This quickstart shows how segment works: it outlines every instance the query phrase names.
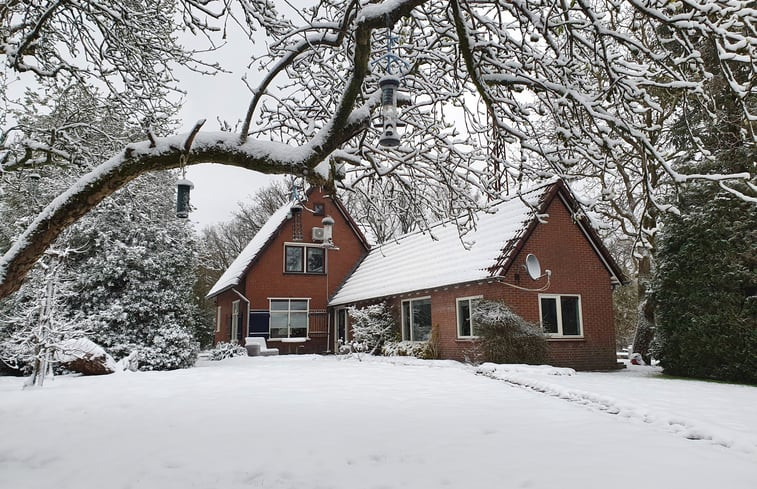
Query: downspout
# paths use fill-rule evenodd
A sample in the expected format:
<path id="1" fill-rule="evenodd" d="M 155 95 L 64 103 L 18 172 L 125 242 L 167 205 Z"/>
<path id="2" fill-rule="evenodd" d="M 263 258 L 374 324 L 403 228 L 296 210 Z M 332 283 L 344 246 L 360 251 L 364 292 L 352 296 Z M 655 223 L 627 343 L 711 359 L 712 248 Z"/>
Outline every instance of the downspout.
<path id="1" fill-rule="evenodd" d="M 244 336 L 244 337 L 248 336 L 249 332 L 249 323 L 250 305 L 250 301 L 242 294 L 237 290 L 234 288 L 232 288 L 232 291 L 238 295 L 242 300 L 246 302 L 247 306 L 247 312 L 246 316 L 248 325 L 247 326 L 247 330 Z"/>
<path id="2" fill-rule="evenodd" d="M 327 267 L 326 284 L 326 301 L 327 323 L 327 349 L 326 353 L 330 353 L 331 341 L 330 337 L 331 329 L 331 314 L 329 310 L 329 306 L 328 305 L 330 301 L 329 292 L 329 284 L 328 269 Z M 326 266 L 328 267 L 329 264 L 327 252 L 326 253 Z"/>

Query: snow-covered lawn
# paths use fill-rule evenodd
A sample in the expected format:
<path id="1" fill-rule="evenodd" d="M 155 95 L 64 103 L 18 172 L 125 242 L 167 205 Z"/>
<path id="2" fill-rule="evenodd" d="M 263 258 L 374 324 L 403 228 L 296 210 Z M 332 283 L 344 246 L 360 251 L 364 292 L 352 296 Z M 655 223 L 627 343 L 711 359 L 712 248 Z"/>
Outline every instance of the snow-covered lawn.
<path id="1" fill-rule="evenodd" d="M 648 368 L 609 373 L 581 373 L 571 376 L 546 375 L 550 370 L 483 367 L 479 376 L 474 368 L 451 362 L 396 361 L 370 358 L 362 360 L 312 356 L 275 357 L 237 358 L 220 362 L 201 362 L 196 368 L 169 372 L 125 373 L 101 377 L 58 377 L 42 389 L 21 391 L 22 379 L 0 377 L 0 488 L 16 489 L 227 488 L 512 488 L 579 489 L 612 487 L 719 488 L 757 488 L 757 388 L 661 378 Z"/>

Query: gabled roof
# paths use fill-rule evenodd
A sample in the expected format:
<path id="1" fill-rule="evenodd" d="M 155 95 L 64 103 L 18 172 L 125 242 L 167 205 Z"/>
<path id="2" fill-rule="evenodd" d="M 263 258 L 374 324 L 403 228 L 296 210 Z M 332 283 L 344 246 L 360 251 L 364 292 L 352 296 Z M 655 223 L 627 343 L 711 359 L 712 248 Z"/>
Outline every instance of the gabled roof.
<path id="1" fill-rule="evenodd" d="M 290 201 L 274 212 L 268 220 L 255 235 L 243 250 L 230 265 L 207 294 L 206 297 L 210 298 L 238 285 L 248 268 L 273 237 L 276 232 L 287 219 L 287 215 L 291 209 L 293 202 Z"/>
<path id="2" fill-rule="evenodd" d="M 481 280 L 506 273 L 515 257 L 539 222 L 540 215 L 558 194 L 574 213 L 580 208 L 564 184 L 558 182 L 508 199 L 494 206 L 494 212 L 479 215 L 476 228 L 461 239 L 457 227 L 452 222 L 442 222 L 430 228 L 431 238 L 428 231 L 408 234 L 373 249 L 330 301 L 329 306 L 345 304 L 445 286 Z M 579 224 L 613 277 L 622 283 L 622 274 L 583 214 L 579 212 Z"/>
<path id="3" fill-rule="evenodd" d="M 449 222 L 442 222 L 431 227 L 429 231 L 408 234 L 374 248 L 336 294 L 329 305 L 335 305 L 388 296 L 412 291 L 429 289 L 450 284 L 474 281 L 489 278 L 503 251 L 503 246 L 521 234 L 529 222 L 534 219 L 534 210 L 520 198 L 516 197 L 496 205 L 492 214 L 479 215 L 476 228 L 461 239 L 456 224 Z M 544 189 L 524 195 L 536 207 Z"/>
<path id="4" fill-rule="evenodd" d="M 285 204 L 275 211 L 242 251 L 230 265 L 206 295 L 207 298 L 211 298 L 238 285 L 250 267 L 275 237 L 278 231 L 287 221 L 294 202 L 290 201 Z M 348 223 L 350 227 L 366 250 L 370 249 L 368 242 L 340 200 L 334 197 L 329 197 L 331 201 Z M 313 191 L 312 187 L 304 193 L 309 199 Z"/>

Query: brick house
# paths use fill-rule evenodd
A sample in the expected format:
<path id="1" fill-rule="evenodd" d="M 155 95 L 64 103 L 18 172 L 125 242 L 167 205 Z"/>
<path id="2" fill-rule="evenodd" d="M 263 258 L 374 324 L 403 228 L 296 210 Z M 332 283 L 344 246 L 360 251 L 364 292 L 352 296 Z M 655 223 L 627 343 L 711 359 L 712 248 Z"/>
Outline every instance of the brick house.
<path id="1" fill-rule="evenodd" d="M 214 342 L 234 340 L 243 345 L 245 336 L 260 336 L 265 337 L 269 346 L 279 348 L 281 353 L 319 353 L 329 351 L 331 342 L 327 305 L 329 300 L 370 249 L 366 240 L 339 200 L 329 196 L 319 189 L 310 189 L 301 202 L 289 202 L 276 211 L 210 290 L 207 297 L 215 299 L 216 309 Z M 325 235 L 327 218 L 333 220 L 331 241 L 335 245 L 330 247 L 329 236 Z"/>
<path id="2" fill-rule="evenodd" d="M 349 337 L 347 306 L 386 302 L 393 309 L 403 341 L 424 341 L 430 337 L 432 325 L 438 327 L 441 358 L 463 360 L 476 341 L 476 327 L 469 314 L 478 299 L 504 300 L 518 315 L 541 326 L 549 333 L 548 350 L 551 364 L 582 369 L 616 369 L 615 339 L 611 290 L 625 279 L 568 189 L 560 182 L 498 204 L 494 213 L 479 216 L 477 227 L 461 239 L 454 224 L 440 223 L 424 233 L 412 233 L 370 250 L 363 236 L 339 202 L 312 191 L 307 201 L 321 200 L 329 205 L 328 212 L 340 219 L 334 224 L 334 240 L 340 251 L 328 251 L 328 274 L 287 273 L 284 252 L 293 242 L 289 229 L 295 225 L 285 218 L 287 205 L 274 216 L 251 244 L 253 253 L 241 254 L 230 282 L 222 277 L 209 295 L 216 297 L 218 308 L 216 341 L 227 340 L 235 330 L 239 339 L 244 319 L 230 320 L 243 302 L 242 294 L 250 301 L 249 332 L 283 344 L 285 351 L 333 352 L 338 341 Z M 287 342 L 301 341 L 293 338 L 280 338 L 276 317 L 285 305 L 274 300 L 290 300 L 288 314 L 295 314 L 292 298 L 312 304 L 308 309 L 309 320 L 300 312 L 307 329 L 298 331 L 311 339 L 293 349 Z M 525 262 L 530 255 L 537 257 L 545 272 L 535 279 L 530 278 Z M 313 214 L 302 212 L 303 230 L 319 223 Z"/>

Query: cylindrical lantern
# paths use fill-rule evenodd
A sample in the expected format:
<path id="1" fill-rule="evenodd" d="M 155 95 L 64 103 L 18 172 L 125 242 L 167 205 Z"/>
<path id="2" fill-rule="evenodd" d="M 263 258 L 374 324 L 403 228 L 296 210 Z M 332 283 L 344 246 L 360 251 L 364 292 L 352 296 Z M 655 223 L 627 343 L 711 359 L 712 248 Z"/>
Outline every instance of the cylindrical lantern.
<path id="1" fill-rule="evenodd" d="M 381 110 L 383 127 L 382 134 L 379 140 L 380 146 L 395 147 L 399 145 L 400 141 L 397 129 L 398 118 L 397 101 L 397 92 L 399 87 L 400 81 L 398 77 L 391 75 L 385 75 L 379 82 L 379 86 L 381 90 L 381 101 L 382 105 Z"/>
<path id="2" fill-rule="evenodd" d="M 195 187 L 191 181 L 184 179 L 179 179 L 177 182 L 177 197 L 176 216 L 179 218 L 188 218 L 190 210 L 190 190 Z"/>
<path id="3" fill-rule="evenodd" d="M 30 185 L 30 191 L 33 198 L 37 197 L 39 189 L 39 183 L 41 178 L 40 174 L 35 172 L 28 175 Z"/>
<path id="4" fill-rule="evenodd" d="M 322 223 L 324 231 L 324 244 L 328 246 L 333 246 L 333 226 L 335 222 L 333 218 L 327 215 L 322 219 Z"/>

